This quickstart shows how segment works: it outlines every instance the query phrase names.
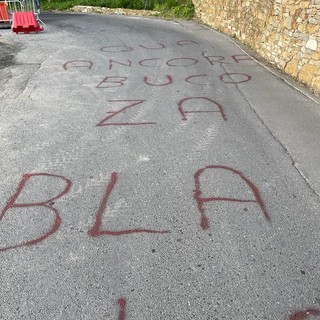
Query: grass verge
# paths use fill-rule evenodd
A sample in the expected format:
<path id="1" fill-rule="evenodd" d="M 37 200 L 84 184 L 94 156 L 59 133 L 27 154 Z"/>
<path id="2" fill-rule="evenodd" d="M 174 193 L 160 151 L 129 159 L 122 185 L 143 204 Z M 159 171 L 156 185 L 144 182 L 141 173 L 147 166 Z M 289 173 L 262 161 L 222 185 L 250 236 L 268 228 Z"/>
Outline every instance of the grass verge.
<path id="1" fill-rule="evenodd" d="M 62 11 L 67 10 L 77 5 L 102 7 L 115 8 L 134 9 L 139 10 L 152 10 L 159 11 L 161 16 L 168 18 L 173 18 L 192 19 L 194 15 L 194 6 L 191 0 L 42 0 L 41 5 L 42 10 L 58 10 Z"/>

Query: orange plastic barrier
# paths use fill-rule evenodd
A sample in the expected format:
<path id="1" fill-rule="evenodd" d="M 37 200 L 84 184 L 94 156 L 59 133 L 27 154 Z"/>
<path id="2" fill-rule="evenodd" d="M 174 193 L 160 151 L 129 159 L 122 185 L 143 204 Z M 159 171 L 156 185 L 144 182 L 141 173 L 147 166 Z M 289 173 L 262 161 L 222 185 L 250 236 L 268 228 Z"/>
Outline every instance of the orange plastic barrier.
<path id="1" fill-rule="evenodd" d="M 2 21 L 6 22 L 10 20 L 9 17 L 9 15 L 7 9 L 6 3 L 2 3 L 4 2 L 0 3 L 0 21 Z"/>
<path id="2" fill-rule="evenodd" d="M 16 12 L 13 14 L 12 31 L 16 33 L 23 32 L 23 33 L 38 32 L 44 30 L 39 25 L 37 21 L 33 12 Z"/>

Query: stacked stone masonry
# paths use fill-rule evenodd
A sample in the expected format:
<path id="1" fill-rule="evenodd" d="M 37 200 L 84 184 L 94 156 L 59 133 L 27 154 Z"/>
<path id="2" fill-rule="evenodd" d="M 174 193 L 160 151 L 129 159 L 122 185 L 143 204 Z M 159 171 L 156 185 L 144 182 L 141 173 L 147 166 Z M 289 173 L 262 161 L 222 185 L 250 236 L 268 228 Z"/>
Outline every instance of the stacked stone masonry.
<path id="1" fill-rule="evenodd" d="M 320 94 L 320 0 L 301 1 L 293 0 L 193 0 L 195 7 L 197 17 L 206 24 L 232 36 L 236 37 L 251 47 L 263 57 L 293 77 L 306 84 Z"/>

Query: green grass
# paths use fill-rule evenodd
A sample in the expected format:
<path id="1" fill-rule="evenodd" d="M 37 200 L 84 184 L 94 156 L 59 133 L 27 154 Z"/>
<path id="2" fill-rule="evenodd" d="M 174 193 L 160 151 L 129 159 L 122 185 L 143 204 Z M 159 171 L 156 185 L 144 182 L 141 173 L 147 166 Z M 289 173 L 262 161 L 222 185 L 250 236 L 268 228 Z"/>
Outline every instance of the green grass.
<path id="1" fill-rule="evenodd" d="M 67 10 L 71 8 L 76 5 L 82 5 L 115 8 L 135 9 L 140 10 L 142 9 L 159 11 L 163 16 L 170 18 L 175 18 L 192 19 L 194 15 L 194 8 L 192 0 L 41 0 L 41 6 L 42 10 Z"/>
<path id="2" fill-rule="evenodd" d="M 175 18 L 192 19 L 194 16 L 194 6 L 192 2 L 192 0 L 164 0 L 166 1 L 161 1 L 156 4 L 155 5 L 154 9 L 161 12 L 164 16 Z"/>

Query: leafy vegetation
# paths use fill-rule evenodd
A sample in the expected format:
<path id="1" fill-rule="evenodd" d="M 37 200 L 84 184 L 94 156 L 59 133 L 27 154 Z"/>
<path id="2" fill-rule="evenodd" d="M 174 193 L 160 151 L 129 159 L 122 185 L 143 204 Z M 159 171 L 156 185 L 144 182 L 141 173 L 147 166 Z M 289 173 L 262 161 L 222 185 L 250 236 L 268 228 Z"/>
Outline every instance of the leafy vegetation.
<path id="1" fill-rule="evenodd" d="M 42 0 L 41 4 L 42 10 L 67 10 L 71 8 L 76 5 L 81 5 L 102 7 L 115 8 L 135 9 L 140 10 L 142 9 L 159 11 L 163 16 L 167 17 L 188 19 L 192 19 L 194 14 L 194 8 L 192 0 Z"/>
<path id="2" fill-rule="evenodd" d="M 159 1 L 155 4 L 154 9 L 169 17 L 174 17 L 186 19 L 192 19 L 194 15 L 194 6 L 192 0 L 167 0 L 165 1 Z"/>

